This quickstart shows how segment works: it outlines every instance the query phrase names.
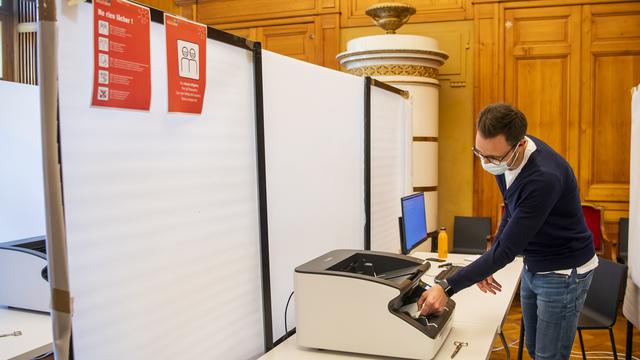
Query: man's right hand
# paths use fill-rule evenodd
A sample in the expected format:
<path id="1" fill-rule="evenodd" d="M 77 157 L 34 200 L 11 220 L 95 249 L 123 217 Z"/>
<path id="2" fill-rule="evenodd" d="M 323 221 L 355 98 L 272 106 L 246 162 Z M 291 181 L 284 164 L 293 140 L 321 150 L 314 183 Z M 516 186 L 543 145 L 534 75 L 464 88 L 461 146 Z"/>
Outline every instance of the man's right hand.
<path id="1" fill-rule="evenodd" d="M 497 282 L 493 277 L 494 276 L 490 276 L 485 279 L 481 281 L 476 284 L 480 290 L 484 293 L 488 292 L 495 295 L 496 293 L 501 291 L 502 285 Z"/>
<path id="2" fill-rule="evenodd" d="M 426 316 L 430 314 L 435 313 L 442 311 L 445 306 L 447 302 L 448 298 L 443 289 L 441 285 L 435 285 L 422 293 L 421 296 L 417 302 L 417 307 L 422 310 L 420 312 L 422 316 Z"/>

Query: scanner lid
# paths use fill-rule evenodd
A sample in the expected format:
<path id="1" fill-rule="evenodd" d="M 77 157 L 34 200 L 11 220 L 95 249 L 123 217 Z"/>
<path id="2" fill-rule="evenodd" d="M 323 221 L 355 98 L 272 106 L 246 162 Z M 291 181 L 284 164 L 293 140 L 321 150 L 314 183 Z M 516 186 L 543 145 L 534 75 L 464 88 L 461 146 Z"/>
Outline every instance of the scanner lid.
<path id="1" fill-rule="evenodd" d="M 400 289 L 404 289 L 418 280 L 429 269 L 430 264 L 420 259 L 404 255 L 385 252 L 347 249 L 337 249 L 329 252 L 297 267 L 294 272 L 334 276 L 341 276 L 377 282 Z"/>

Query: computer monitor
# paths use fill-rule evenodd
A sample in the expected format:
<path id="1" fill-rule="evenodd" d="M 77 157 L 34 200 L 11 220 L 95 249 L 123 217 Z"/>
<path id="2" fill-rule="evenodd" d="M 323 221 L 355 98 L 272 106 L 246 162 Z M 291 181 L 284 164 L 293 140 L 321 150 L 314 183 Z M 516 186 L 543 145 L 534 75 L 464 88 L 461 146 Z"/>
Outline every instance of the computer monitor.
<path id="1" fill-rule="evenodd" d="M 406 196 L 401 199 L 402 216 L 400 228 L 401 228 L 401 239 L 402 253 L 407 254 L 413 249 L 423 243 L 427 238 L 428 232 L 426 222 L 426 214 L 424 200 L 424 193 L 417 193 L 412 195 Z"/>

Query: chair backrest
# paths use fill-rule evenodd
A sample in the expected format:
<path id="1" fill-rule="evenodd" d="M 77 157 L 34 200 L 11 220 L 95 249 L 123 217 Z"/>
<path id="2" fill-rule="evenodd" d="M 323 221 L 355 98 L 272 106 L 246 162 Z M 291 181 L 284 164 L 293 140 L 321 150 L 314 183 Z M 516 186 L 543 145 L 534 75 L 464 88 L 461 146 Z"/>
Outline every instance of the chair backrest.
<path id="1" fill-rule="evenodd" d="M 629 226 L 629 218 L 619 218 L 619 241 L 618 241 L 620 252 L 620 256 L 626 261 L 628 250 Z"/>
<path id="2" fill-rule="evenodd" d="M 603 218 L 602 209 L 588 204 L 582 204 L 582 209 L 583 213 L 587 226 L 591 232 L 593 236 L 594 246 L 597 252 L 601 250 L 602 236 L 602 232 Z"/>
<path id="3" fill-rule="evenodd" d="M 599 257 L 599 265 L 594 271 L 592 282 L 587 294 L 584 307 L 599 314 L 609 322 L 612 327 L 616 320 L 618 304 L 621 299 L 622 288 L 626 281 L 627 265 L 616 263 Z"/>
<path id="4" fill-rule="evenodd" d="M 453 248 L 452 252 L 456 253 L 475 254 L 481 254 L 486 251 L 487 241 L 487 236 L 489 236 L 491 231 L 491 217 L 475 217 L 455 216 L 454 221 L 454 234 Z"/>
<path id="5" fill-rule="evenodd" d="M 629 218 L 620 218 L 619 221 L 619 244 L 620 252 L 626 254 L 628 250 L 629 227 Z"/>

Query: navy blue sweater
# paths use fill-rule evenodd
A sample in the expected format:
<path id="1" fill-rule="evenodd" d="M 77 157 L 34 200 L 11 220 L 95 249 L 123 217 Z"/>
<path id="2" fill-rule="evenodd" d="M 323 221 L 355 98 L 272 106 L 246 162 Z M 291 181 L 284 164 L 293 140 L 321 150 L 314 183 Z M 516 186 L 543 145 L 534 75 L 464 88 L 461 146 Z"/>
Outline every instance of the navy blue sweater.
<path id="1" fill-rule="evenodd" d="M 537 147 L 507 190 L 504 174 L 495 177 L 502 193 L 505 207 L 503 218 L 496 237 L 490 250 L 449 278 L 448 282 L 455 292 L 459 291 L 484 279 L 510 263 L 517 255 L 524 255 L 524 262 L 530 272 L 542 272 L 575 268 L 584 264 L 592 258 L 595 254 L 592 236 L 583 217 L 579 192 L 575 176 L 569 164 L 557 153 L 542 141 L 528 135 Z"/>

